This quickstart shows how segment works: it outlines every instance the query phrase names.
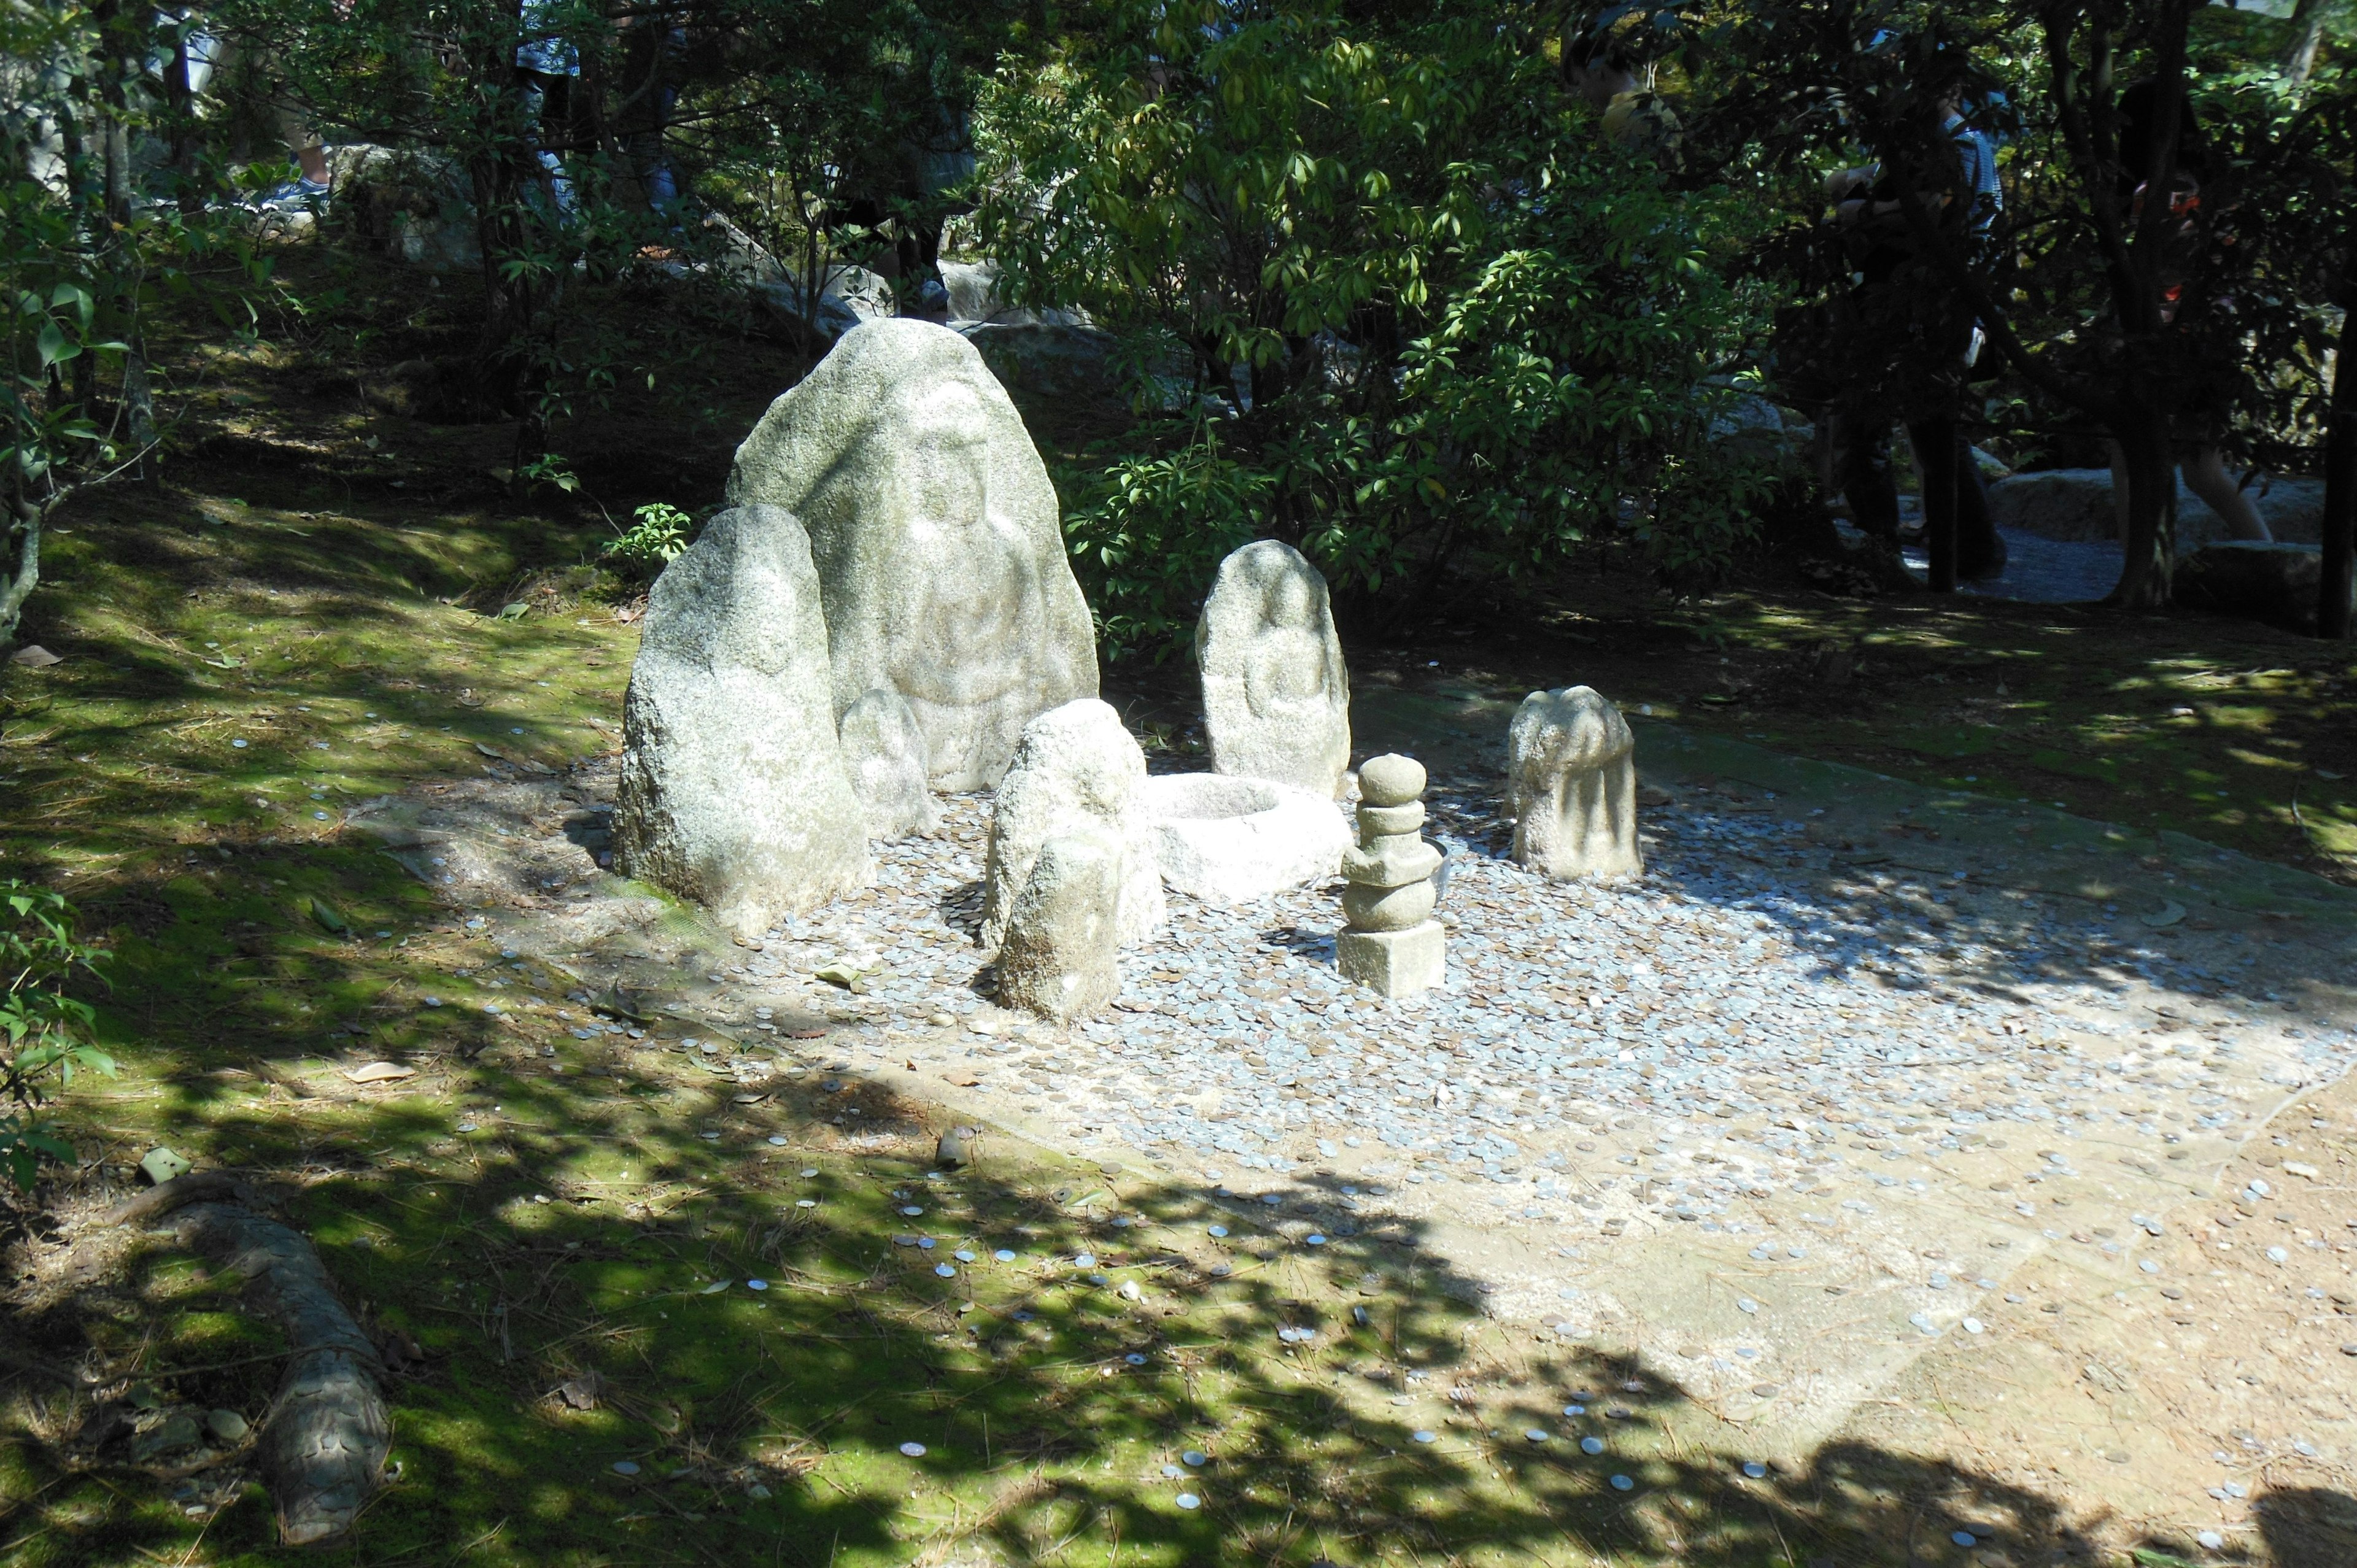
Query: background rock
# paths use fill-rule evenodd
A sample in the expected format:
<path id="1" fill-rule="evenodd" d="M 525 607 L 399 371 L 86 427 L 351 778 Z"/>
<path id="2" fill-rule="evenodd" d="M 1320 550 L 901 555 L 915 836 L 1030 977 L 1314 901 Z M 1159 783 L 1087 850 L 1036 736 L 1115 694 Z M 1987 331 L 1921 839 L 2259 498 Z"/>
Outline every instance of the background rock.
<path id="1" fill-rule="evenodd" d="M 1999 528 L 2021 530 L 2059 541 L 2114 541 L 2119 535 L 2109 468 L 2044 470 L 2017 474 L 1988 485 L 1991 517 Z M 2322 486 L 2320 479 L 2263 477 L 2249 488 L 2257 509 L 2277 539 L 2315 542 L 2320 536 Z M 2231 528 L 2179 480 L 2177 485 L 2179 549 L 2231 538 Z"/>
<path id="2" fill-rule="evenodd" d="M 898 309 L 889 282 L 868 269 L 845 264 L 830 265 L 820 286 L 815 327 L 823 339 L 838 340 L 866 322 L 893 318 Z M 753 276 L 747 281 L 748 296 L 756 313 L 792 339 L 805 336 L 809 325 L 802 305 L 805 291 L 800 279 L 780 275 Z"/>
<path id="3" fill-rule="evenodd" d="M 387 257 L 436 273 L 478 270 L 481 258 L 471 192 L 463 166 L 442 154 L 353 143 L 327 149 L 332 197 L 326 209 L 328 228 L 342 231 Z"/>
<path id="4" fill-rule="evenodd" d="M 866 884 L 869 875 L 863 815 L 837 741 L 818 580 L 804 532 L 790 511 L 752 505 L 722 511 L 654 583 L 625 703 L 625 746 L 613 831 L 617 868 L 710 908 L 722 922 L 748 937 Z"/>
<path id="5" fill-rule="evenodd" d="M 2314 635 L 2321 585 L 2321 549 L 2316 544 L 2227 541 L 2212 543 L 2177 560 L 2172 581 L 2173 596 L 2179 607 L 2244 617 L 2307 635 Z"/>
<path id="6" fill-rule="evenodd" d="M 1056 494 L 1017 413 L 973 347 L 952 330 L 919 320 L 871 321 L 849 332 L 805 380 L 776 401 L 738 450 L 727 490 L 733 504 L 761 502 L 791 508 L 808 531 L 821 586 L 838 714 L 867 690 L 885 687 L 906 699 L 924 736 L 931 781 L 942 789 L 967 789 L 995 785 L 1031 717 L 1098 690 L 1092 625 L 1065 552 Z"/>

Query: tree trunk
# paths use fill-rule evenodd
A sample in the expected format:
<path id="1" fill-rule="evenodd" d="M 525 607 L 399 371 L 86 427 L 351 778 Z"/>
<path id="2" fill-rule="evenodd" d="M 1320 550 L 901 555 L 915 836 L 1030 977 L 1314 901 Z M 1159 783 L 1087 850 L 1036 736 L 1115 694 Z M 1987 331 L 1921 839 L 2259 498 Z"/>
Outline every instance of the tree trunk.
<path id="1" fill-rule="evenodd" d="M 16 539 L 16 558 L 14 569 L 5 581 L 0 583 L 0 648 L 13 643 L 20 622 L 23 607 L 38 584 L 44 511 L 38 504 L 21 498 L 12 498 L 13 517 L 9 521 L 8 533 Z"/>
<path id="2" fill-rule="evenodd" d="M 2128 524 L 2122 575 L 2106 602 L 2122 608 L 2148 609 L 2165 607 L 2169 601 L 2176 509 L 2176 486 L 2166 414 L 2131 406 L 2113 424 L 2128 478 Z"/>
<path id="3" fill-rule="evenodd" d="M 538 168 L 525 116 L 524 92 L 514 60 L 522 27 L 520 0 L 499 0 L 466 44 L 477 109 L 466 161 L 473 198 L 486 300 L 475 368 L 479 395 L 489 411 L 523 416 L 524 428 L 519 430 L 519 460 L 538 456 L 536 367 L 531 338 L 540 310 L 533 248 L 536 236 L 527 195 Z"/>
<path id="4" fill-rule="evenodd" d="M 188 41 L 191 25 L 184 21 L 173 26 L 171 53 L 164 67 L 163 79 L 168 130 L 168 154 L 174 175 L 176 205 L 183 217 L 193 220 L 202 214 L 204 203 L 197 185 L 194 95 L 190 86 Z"/>
<path id="5" fill-rule="evenodd" d="M 2352 549 L 2357 549 L 2357 374 L 2352 374 L 2350 360 L 2357 344 L 2345 316 L 2338 349 L 2326 446 L 2321 575 L 2318 630 L 2321 638 L 2346 639 L 2352 634 Z M 2344 256 L 2341 295 L 2344 306 L 2357 315 L 2357 224 L 2352 224 Z"/>
<path id="6" fill-rule="evenodd" d="M 2295 89 L 2304 87 L 2312 71 L 2321 43 L 2328 7 L 2324 0 L 2299 0 L 2291 17 L 2293 37 L 2281 63 L 2282 72 Z"/>

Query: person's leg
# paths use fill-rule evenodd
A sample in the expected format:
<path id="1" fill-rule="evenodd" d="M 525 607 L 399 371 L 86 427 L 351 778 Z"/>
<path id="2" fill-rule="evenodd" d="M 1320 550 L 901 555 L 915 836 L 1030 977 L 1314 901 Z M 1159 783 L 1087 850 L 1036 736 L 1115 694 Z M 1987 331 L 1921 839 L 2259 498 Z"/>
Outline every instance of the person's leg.
<path id="1" fill-rule="evenodd" d="M 1900 511 L 1897 491 L 1888 458 L 1889 424 L 1850 408 L 1834 414 L 1834 442 L 1841 488 L 1849 503 L 1853 523 L 1871 537 L 1895 543 L 1898 538 Z"/>
<path id="2" fill-rule="evenodd" d="M 1954 437 L 1956 468 L 1955 491 L 1958 572 L 1964 581 L 1983 581 L 2003 575 L 2008 557 L 2007 543 L 1994 525 L 1986 482 L 1977 460 L 1962 428 L 1958 426 Z"/>
<path id="3" fill-rule="evenodd" d="M 2225 468 L 2220 448 L 2213 444 L 2204 443 L 2180 453 L 2181 470 L 2188 487 L 2228 524 L 2235 540 L 2271 542 L 2271 532 L 2249 494 L 2238 486 Z"/>
<path id="4" fill-rule="evenodd" d="M 1922 506 L 1929 567 L 1929 587 L 1935 593 L 1953 592 L 1958 580 L 1957 462 L 1960 436 L 1953 419 L 1936 418 L 1910 423 L 1909 431 L 1922 480 Z"/>
<path id="5" fill-rule="evenodd" d="M 285 147 L 296 165 L 303 188 L 298 194 L 317 194 L 326 190 L 331 178 L 322 142 L 312 124 L 295 101 L 284 55 L 270 50 L 260 57 L 261 83 L 268 94 L 269 112 Z"/>

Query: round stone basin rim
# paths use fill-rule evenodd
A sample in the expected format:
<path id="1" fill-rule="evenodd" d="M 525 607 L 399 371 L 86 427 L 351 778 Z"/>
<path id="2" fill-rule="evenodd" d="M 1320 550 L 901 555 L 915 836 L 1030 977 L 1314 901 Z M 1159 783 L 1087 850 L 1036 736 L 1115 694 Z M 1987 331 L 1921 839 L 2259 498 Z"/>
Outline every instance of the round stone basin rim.
<path id="1" fill-rule="evenodd" d="M 1284 799 L 1279 786 L 1265 780 L 1211 773 L 1151 776 L 1147 781 L 1148 804 L 1153 818 L 1167 821 L 1211 821 L 1252 816 L 1276 809 Z"/>

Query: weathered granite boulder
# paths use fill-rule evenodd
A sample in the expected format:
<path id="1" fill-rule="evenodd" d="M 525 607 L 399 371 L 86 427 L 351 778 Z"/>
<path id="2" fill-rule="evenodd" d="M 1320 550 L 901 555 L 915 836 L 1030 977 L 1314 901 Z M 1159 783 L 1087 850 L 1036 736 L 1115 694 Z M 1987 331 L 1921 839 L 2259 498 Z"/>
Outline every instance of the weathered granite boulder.
<path id="1" fill-rule="evenodd" d="M 1245 904 L 1330 876 L 1353 842 L 1351 832 L 1330 798 L 1269 780 L 1204 774 L 1150 776 L 1144 785 L 1160 874 L 1167 886 L 1219 908 Z"/>
<path id="2" fill-rule="evenodd" d="M 985 878 L 985 899 L 980 940 L 986 947 L 1003 943 L 1017 898 L 1027 883 L 1041 845 L 1052 838 L 1082 831 L 1101 831 L 1121 848 L 1122 861 L 1116 931 L 1123 946 L 1144 940 L 1162 927 L 1167 911 L 1146 803 L 1144 754 L 1108 703 L 1085 698 L 1043 714 L 1027 725 L 996 794 Z"/>
<path id="3" fill-rule="evenodd" d="M 2115 541 L 2120 530 L 2109 468 L 2038 470 L 2015 474 L 1988 485 L 1991 519 L 2000 529 L 2016 529 L 2061 541 Z M 2248 493 L 2276 538 L 2314 542 L 2319 537 L 2323 489 L 2320 480 L 2276 477 L 2254 485 Z M 2178 486 L 2178 539 L 2180 548 L 2232 537 L 2232 529 L 2179 478 Z"/>
<path id="4" fill-rule="evenodd" d="M 879 688 L 864 693 L 845 711 L 839 724 L 839 738 L 852 785 L 863 806 L 869 838 L 888 841 L 932 829 L 939 815 L 928 784 L 924 738 L 906 701 L 894 692 Z"/>
<path id="5" fill-rule="evenodd" d="M 1518 862 L 1555 880 L 1625 878 L 1641 875 L 1643 867 L 1635 819 L 1634 737 L 1618 708 L 1589 687 L 1580 686 L 1528 694 L 1511 723 L 1506 800 L 1516 822 L 1512 852 Z"/>
<path id="6" fill-rule="evenodd" d="M 1022 1007 L 1060 1023 L 1095 1013 L 1119 993 L 1118 929 L 1126 854 L 1123 845 L 1104 832 L 1090 829 L 1053 837 L 1041 845 L 1022 888 L 1013 901 L 998 960 L 998 1002 L 1003 1007 Z"/>
<path id="7" fill-rule="evenodd" d="M 2321 586 L 2321 548 L 2314 544 L 2228 541 L 2211 544 L 2178 560 L 2172 579 L 2172 596 L 2181 607 L 2212 611 L 2250 618 L 2310 636 L 2315 634 Z"/>
<path id="8" fill-rule="evenodd" d="M 471 188 L 462 163 L 443 154 L 364 144 L 335 146 L 327 155 L 333 196 L 326 209 L 326 227 L 406 264 L 438 273 L 474 271 L 481 263 Z"/>
<path id="9" fill-rule="evenodd" d="M 773 506 L 732 508 L 711 520 L 695 543 L 665 568 L 651 590 L 625 704 L 625 743 L 613 830 L 616 869 L 705 905 L 740 935 L 759 935 L 779 921 L 866 885 L 871 874 L 862 812 L 837 742 L 818 581 L 803 531 L 791 513 Z"/>
<path id="10" fill-rule="evenodd" d="M 733 503 L 764 502 L 791 508 L 808 531 L 821 585 L 838 714 L 869 689 L 889 688 L 907 701 L 925 738 L 931 780 L 938 789 L 967 789 L 995 785 L 1030 718 L 1098 690 L 1093 628 L 1064 548 L 1058 503 L 1045 469 L 1013 405 L 970 344 L 947 328 L 914 319 L 872 320 L 846 333 L 807 378 L 775 402 L 737 452 L 727 491 Z"/>
<path id="11" fill-rule="evenodd" d="M 1199 622 L 1196 646 L 1213 769 L 1221 774 L 1273 779 L 1333 798 L 1339 794 L 1350 751 L 1348 674 L 1333 622 L 1326 580 L 1305 557 L 1281 542 L 1264 539 L 1235 551 L 1222 562 Z"/>

